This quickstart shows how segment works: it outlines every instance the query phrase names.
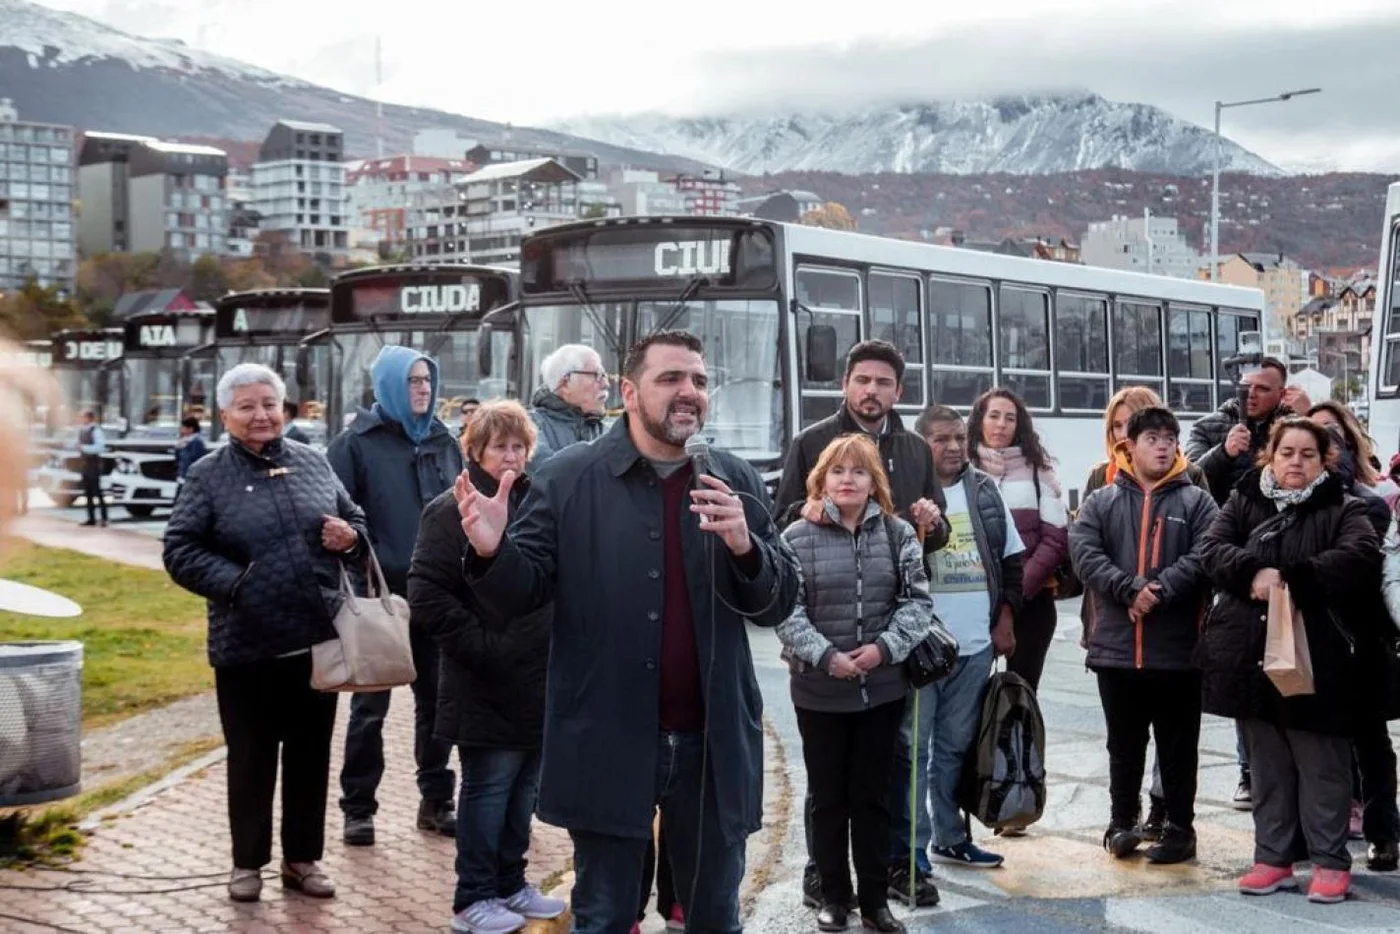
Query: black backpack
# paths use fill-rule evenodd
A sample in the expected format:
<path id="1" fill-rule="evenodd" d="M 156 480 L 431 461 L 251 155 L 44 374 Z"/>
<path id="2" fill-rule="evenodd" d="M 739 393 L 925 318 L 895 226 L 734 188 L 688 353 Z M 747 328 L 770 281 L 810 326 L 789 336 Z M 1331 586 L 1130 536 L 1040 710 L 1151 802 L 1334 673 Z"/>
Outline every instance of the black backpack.
<path id="1" fill-rule="evenodd" d="M 960 647 L 956 639 L 940 620 L 936 613 L 932 613 L 930 630 L 927 636 L 913 648 L 904 663 L 906 676 L 915 689 L 924 687 L 950 675 L 958 663 Z M 893 566 L 897 580 L 897 594 L 903 594 L 903 582 L 897 536 L 897 527 L 892 517 L 884 516 L 884 523 Z"/>
<path id="2" fill-rule="evenodd" d="M 959 796 L 959 807 L 990 829 L 1023 828 L 1040 819 L 1046 802 L 1045 735 L 1043 720 L 1035 692 L 1023 678 L 1009 671 L 994 673 L 990 678 L 982 706 L 978 729 L 965 761 Z"/>

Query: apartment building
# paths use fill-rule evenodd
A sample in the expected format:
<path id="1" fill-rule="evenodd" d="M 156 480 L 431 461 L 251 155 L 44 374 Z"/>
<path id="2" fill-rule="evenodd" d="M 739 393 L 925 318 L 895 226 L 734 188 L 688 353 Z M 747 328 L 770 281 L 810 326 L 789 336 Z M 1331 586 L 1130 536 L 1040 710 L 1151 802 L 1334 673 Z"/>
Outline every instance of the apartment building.
<path id="1" fill-rule="evenodd" d="M 530 231 L 580 217 L 577 173 L 551 158 L 486 165 L 445 190 L 417 192 L 409 209 L 408 240 L 413 258 L 455 259 L 485 264 L 517 264 L 520 242 Z"/>
<path id="2" fill-rule="evenodd" d="M 673 184 L 662 180 L 658 172 L 646 170 L 622 169 L 614 174 L 610 180 L 610 187 L 619 202 L 621 214 L 629 216 L 668 215 L 682 215 L 688 213 L 687 200 Z"/>
<path id="3" fill-rule="evenodd" d="M 349 248 L 350 219 L 347 194 L 342 131 L 332 125 L 281 119 L 271 130 L 261 146 L 258 162 L 253 165 L 251 174 L 252 208 L 260 217 L 261 232 L 276 232 L 286 237 L 291 246 L 309 253 L 325 254 L 334 260 L 343 261 Z"/>
<path id="4" fill-rule="evenodd" d="M 8 98 L 0 98 L 0 291 L 21 288 L 30 277 L 42 285 L 72 290 L 76 267 L 76 249 L 74 223 L 74 128 L 55 124 L 21 121 L 16 108 Z"/>
<path id="5" fill-rule="evenodd" d="M 1201 262 L 1201 255 L 1187 243 L 1174 217 L 1153 217 L 1114 216 L 1110 220 L 1090 223 L 1080 246 L 1080 256 L 1086 265 L 1183 278 L 1196 278 Z"/>
<path id="6" fill-rule="evenodd" d="M 467 160 L 475 163 L 477 167 L 507 163 L 532 161 L 538 159 L 550 159 L 568 168 L 579 176 L 581 180 L 591 180 L 599 178 L 599 159 L 591 153 L 578 150 L 523 145 L 506 141 L 483 141 L 468 149 L 465 154 Z"/>
<path id="7" fill-rule="evenodd" d="M 739 185 L 717 170 L 706 170 L 700 175 L 679 175 L 670 181 L 680 194 L 687 209 L 682 213 L 709 216 L 736 216 L 740 213 L 739 202 L 741 191 Z"/>
<path id="8" fill-rule="evenodd" d="M 446 159 L 406 154 L 347 164 L 346 182 L 349 213 L 353 226 L 368 233 L 372 239 L 394 250 L 406 244 L 409 207 L 414 195 L 420 192 L 440 193 L 468 176 L 474 166 L 464 159 Z"/>
<path id="9" fill-rule="evenodd" d="M 1269 332 L 1276 334 L 1291 330 L 1293 321 L 1309 298 L 1309 272 L 1298 263 L 1281 253 L 1242 253 L 1220 258 L 1219 282 L 1261 289 L 1265 293 L 1266 305 L 1272 320 Z M 1210 279 L 1210 264 L 1208 260 L 1198 274 L 1203 279 Z"/>
<path id="10" fill-rule="evenodd" d="M 228 202 L 224 191 L 229 159 L 224 151 L 213 147 L 162 141 L 154 138 L 115 133 L 85 132 L 78 158 L 78 180 L 82 207 L 78 229 L 79 244 L 85 256 L 114 251 L 157 251 L 168 248 L 190 259 L 206 253 L 220 255 L 228 252 Z"/>

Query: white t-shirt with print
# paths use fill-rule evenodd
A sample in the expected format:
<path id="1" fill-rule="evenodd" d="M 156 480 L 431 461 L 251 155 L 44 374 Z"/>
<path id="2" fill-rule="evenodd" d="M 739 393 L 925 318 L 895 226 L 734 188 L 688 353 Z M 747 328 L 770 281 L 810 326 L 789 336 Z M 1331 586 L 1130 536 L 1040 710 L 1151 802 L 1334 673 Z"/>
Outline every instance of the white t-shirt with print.
<path id="1" fill-rule="evenodd" d="M 985 650 L 991 644 L 989 623 L 991 610 L 987 573 L 976 541 L 964 486 L 960 482 L 944 488 L 947 505 L 945 513 L 951 527 L 947 545 L 929 556 L 930 584 L 939 617 L 958 641 L 961 656 L 969 656 Z M 1015 526 L 1010 510 L 1003 501 L 1007 531 L 1004 557 L 1023 553 L 1024 547 Z"/>

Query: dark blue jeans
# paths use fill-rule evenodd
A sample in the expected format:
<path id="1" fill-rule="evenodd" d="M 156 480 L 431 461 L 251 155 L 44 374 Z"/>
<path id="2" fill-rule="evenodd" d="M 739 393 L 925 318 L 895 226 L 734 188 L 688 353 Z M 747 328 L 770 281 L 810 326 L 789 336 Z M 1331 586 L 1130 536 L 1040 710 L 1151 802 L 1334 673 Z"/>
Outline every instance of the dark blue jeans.
<path id="1" fill-rule="evenodd" d="M 463 777 L 458 807 L 456 839 L 457 847 L 455 866 L 457 878 L 453 907 L 454 914 L 481 900 L 510 897 L 524 887 L 531 822 L 537 797 L 540 763 L 539 751 L 458 746 Z"/>
<path id="2" fill-rule="evenodd" d="M 739 913 L 739 889 L 745 871 L 745 840 L 727 843 L 721 832 L 712 784 L 706 786 L 703 826 L 700 813 L 702 738 L 700 733 L 660 734 L 657 761 L 656 797 L 671 862 L 676 895 L 684 908 L 688 934 L 731 934 L 742 931 Z M 573 934 L 625 934 L 635 922 L 648 839 L 572 831 L 576 880 L 572 892 Z"/>
<path id="3" fill-rule="evenodd" d="M 415 732 L 414 751 L 420 795 L 426 801 L 451 801 L 455 791 L 455 777 L 448 766 L 453 743 L 434 736 L 439 668 L 439 652 L 436 645 L 420 624 L 410 623 L 410 635 L 416 678 L 412 685 L 415 711 Z M 342 792 L 340 806 L 345 815 L 351 817 L 373 816 L 377 811 L 376 792 L 384 771 L 383 722 L 389 710 L 391 694 L 386 691 L 352 694 L 346 738 L 345 755 L 340 777 Z"/>

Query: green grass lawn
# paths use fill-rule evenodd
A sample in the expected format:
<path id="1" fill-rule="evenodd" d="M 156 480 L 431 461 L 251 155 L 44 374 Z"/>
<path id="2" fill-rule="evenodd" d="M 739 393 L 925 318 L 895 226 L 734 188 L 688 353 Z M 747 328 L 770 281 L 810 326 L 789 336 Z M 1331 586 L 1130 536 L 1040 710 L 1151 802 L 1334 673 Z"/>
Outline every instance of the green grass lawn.
<path id="1" fill-rule="evenodd" d="M 166 573 L 118 564 L 65 549 L 48 548 L 16 541 L 0 560 L 0 577 L 38 586 L 74 600 L 83 607 L 83 615 L 70 619 L 52 619 L 0 612 L 0 641 L 47 640 L 77 640 L 84 643 L 83 700 L 85 730 L 100 726 L 214 687 L 205 649 L 206 626 L 205 601 L 171 583 Z"/>

